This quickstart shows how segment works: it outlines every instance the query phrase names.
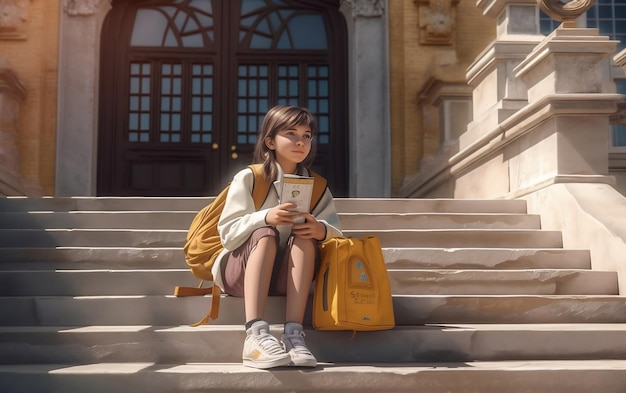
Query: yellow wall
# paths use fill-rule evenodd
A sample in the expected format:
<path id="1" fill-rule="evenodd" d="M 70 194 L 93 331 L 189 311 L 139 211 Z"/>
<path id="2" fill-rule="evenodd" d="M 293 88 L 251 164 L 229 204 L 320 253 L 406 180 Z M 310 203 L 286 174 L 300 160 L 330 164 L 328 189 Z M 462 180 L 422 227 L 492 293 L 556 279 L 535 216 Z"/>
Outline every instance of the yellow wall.
<path id="1" fill-rule="evenodd" d="M 46 0 L 44 1 L 24 1 L 26 6 L 21 15 L 22 22 L 20 26 L 0 32 L 0 59 L 6 59 L 5 66 L 16 74 L 26 91 L 26 96 L 20 107 L 18 146 L 20 158 L 19 167 L 23 183 L 29 194 L 53 195 L 54 191 L 56 117 L 57 97 L 58 41 L 60 0 Z"/>
<path id="2" fill-rule="evenodd" d="M 450 45 L 437 44 L 421 45 L 419 37 L 419 6 L 415 0 L 391 0 L 387 3 L 389 7 L 390 45 L 390 74 L 392 162 L 392 194 L 396 195 L 404 180 L 419 170 L 422 158 L 434 155 L 439 147 L 439 142 L 437 112 L 420 106 L 419 94 L 431 77 L 445 77 L 448 82 L 465 82 L 465 71 L 478 55 L 495 37 L 495 20 L 484 16 L 472 0 L 461 0 L 456 6 L 456 18 L 454 18 L 454 35 Z M 427 118 L 423 117 L 425 108 Z"/>

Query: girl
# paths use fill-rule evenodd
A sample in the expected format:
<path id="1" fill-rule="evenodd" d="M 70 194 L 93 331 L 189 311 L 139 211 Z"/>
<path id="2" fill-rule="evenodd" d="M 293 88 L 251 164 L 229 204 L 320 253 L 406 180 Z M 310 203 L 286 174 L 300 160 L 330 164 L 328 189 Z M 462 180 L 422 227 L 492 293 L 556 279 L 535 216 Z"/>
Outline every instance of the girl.
<path id="1" fill-rule="evenodd" d="M 218 257 L 212 269 L 216 284 L 230 295 L 244 297 L 246 337 L 242 356 L 244 365 L 262 369 L 288 365 L 316 367 L 317 361 L 305 344 L 302 322 L 314 275 L 317 258 L 317 242 L 342 235 L 331 192 L 327 189 L 311 214 L 291 211 L 297 206 L 291 203 L 280 203 L 277 190 L 284 174 L 296 174 L 306 176 L 315 156 L 315 147 L 313 140 L 317 130 L 312 114 L 304 108 L 282 105 L 270 109 L 264 118 L 255 150 L 254 159 L 255 163 L 262 163 L 266 181 L 274 183 L 260 210 L 256 211 L 252 195 L 254 176 L 249 168 L 240 171 L 233 178 L 218 225 L 218 230 L 225 249 Z M 270 334 L 269 324 L 264 319 L 267 300 L 269 294 L 286 296 L 286 303 L 284 331 L 280 341 Z"/>

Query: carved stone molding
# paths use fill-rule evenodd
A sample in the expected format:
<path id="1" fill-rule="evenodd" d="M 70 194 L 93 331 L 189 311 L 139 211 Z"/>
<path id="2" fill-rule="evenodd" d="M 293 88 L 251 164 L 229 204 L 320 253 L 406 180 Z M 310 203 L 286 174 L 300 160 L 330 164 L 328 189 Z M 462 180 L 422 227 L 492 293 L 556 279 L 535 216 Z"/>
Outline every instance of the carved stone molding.
<path id="1" fill-rule="evenodd" d="M 571 23 L 586 12 L 595 2 L 595 0 L 537 0 L 539 7 L 549 16 L 553 19 L 562 22 Z"/>
<path id="2" fill-rule="evenodd" d="M 0 40 L 8 40 L 23 39 L 26 37 L 20 32 L 28 18 L 28 7 L 30 0 L 0 0 Z"/>
<path id="3" fill-rule="evenodd" d="M 453 42 L 454 31 L 456 22 L 456 8 L 460 0 L 415 0 L 419 13 L 419 43 L 425 45 L 451 45 Z"/>
<path id="4" fill-rule="evenodd" d="M 89 16 L 95 14 L 99 6 L 102 1 L 107 1 L 111 2 L 111 0 L 64 0 L 64 9 L 66 13 L 72 16 Z"/>
<path id="5" fill-rule="evenodd" d="M 344 2 L 352 7 L 352 14 L 354 18 L 359 17 L 379 17 L 383 16 L 384 12 L 384 6 L 382 0 L 344 0 Z"/>

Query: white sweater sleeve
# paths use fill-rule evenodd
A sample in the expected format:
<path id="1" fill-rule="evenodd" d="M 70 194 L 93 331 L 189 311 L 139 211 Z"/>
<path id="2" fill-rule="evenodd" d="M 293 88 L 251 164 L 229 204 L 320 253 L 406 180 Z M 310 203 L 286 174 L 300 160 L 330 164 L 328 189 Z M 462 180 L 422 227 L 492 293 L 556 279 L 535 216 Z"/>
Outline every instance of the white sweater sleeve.
<path id="1" fill-rule="evenodd" d="M 340 222 L 334 203 L 333 197 L 328 187 L 317 205 L 311 213 L 316 219 L 324 224 L 326 228 L 326 237 L 322 240 L 327 240 L 331 238 L 343 236 L 340 226 Z"/>
<path id="2" fill-rule="evenodd" d="M 250 169 L 246 168 L 235 175 L 231 184 L 226 198 L 225 205 L 218 223 L 218 230 L 224 248 L 231 251 L 236 249 L 247 240 L 254 230 L 267 225 L 265 219 L 269 209 L 262 209 L 256 212 L 254 201 L 252 197 L 252 191 L 254 180 L 254 175 Z"/>

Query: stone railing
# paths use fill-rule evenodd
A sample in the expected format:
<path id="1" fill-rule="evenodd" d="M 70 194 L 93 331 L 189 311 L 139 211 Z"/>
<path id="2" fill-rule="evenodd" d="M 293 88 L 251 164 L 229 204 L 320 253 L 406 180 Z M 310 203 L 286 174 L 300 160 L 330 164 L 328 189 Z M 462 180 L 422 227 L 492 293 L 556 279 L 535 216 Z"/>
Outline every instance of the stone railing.
<path id="1" fill-rule="evenodd" d="M 597 29 L 579 28 L 574 22 L 575 14 L 561 16 L 562 25 L 547 37 L 539 34 L 537 3 L 545 0 L 478 0 L 478 6 L 483 8 L 484 14 L 497 19 L 496 39 L 482 53 L 468 69 L 467 80 L 472 87 L 473 119 L 459 138 L 457 145 L 432 160 L 404 189 L 404 196 L 504 199 L 526 199 L 529 213 L 541 215 L 541 228 L 562 232 L 564 248 L 590 249 L 593 269 L 619 272 L 620 293 L 626 293 L 626 224 L 619 217 L 626 217 L 626 198 L 615 189 L 616 178 L 609 175 L 609 127 L 612 121 L 621 121 L 623 96 L 616 93 L 616 86 L 609 71 L 618 42 L 601 35 Z M 555 8 L 578 5 L 582 11 L 587 4 L 577 0 L 561 1 L 549 1 Z M 626 54 L 622 53 L 613 59 L 623 65 Z"/>

